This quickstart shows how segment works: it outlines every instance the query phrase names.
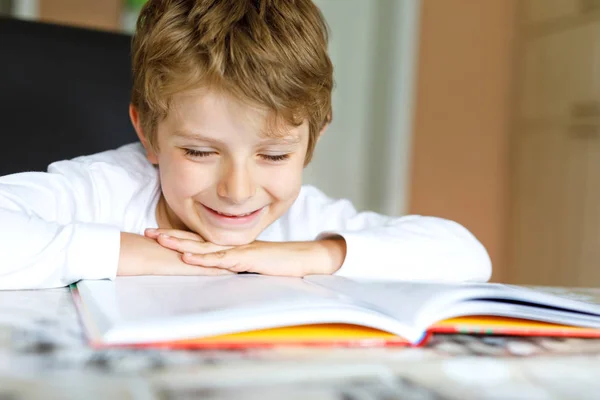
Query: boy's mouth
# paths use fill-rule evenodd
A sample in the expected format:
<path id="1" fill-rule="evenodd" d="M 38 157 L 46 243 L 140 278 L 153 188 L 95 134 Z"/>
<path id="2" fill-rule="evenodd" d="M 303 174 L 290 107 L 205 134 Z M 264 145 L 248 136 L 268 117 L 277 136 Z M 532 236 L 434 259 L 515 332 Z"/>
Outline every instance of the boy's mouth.
<path id="1" fill-rule="evenodd" d="M 252 222 L 255 218 L 264 208 L 264 206 L 256 210 L 250 212 L 242 213 L 229 213 L 222 211 L 216 210 L 203 204 L 201 204 L 208 212 L 219 219 L 223 221 L 240 222 Z"/>
<path id="2" fill-rule="evenodd" d="M 246 213 L 240 214 L 232 214 L 223 212 L 207 207 L 209 210 L 222 216 L 234 218 L 239 218 L 251 215 L 251 214 L 255 213 L 261 209 L 257 210 Z"/>

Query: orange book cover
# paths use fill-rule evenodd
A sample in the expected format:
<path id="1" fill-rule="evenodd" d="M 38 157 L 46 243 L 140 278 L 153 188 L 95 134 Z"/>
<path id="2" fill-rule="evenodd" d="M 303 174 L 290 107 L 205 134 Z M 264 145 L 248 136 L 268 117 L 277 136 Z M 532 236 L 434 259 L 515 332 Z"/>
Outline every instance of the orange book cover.
<path id="1" fill-rule="evenodd" d="M 420 347 L 426 344 L 430 334 L 425 334 L 420 342 L 413 345 L 403 338 L 387 332 L 362 326 L 342 324 L 315 324 L 283 327 L 237 333 L 202 338 L 153 343 L 140 343 L 133 345 L 124 345 L 125 347 L 146 348 L 193 349 L 229 349 L 252 348 L 264 348 L 280 346 L 340 347 L 387 347 L 410 346 Z M 91 342 L 92 346 L 100 348 L 115 346 Z"/>
<path id="2" fill-rule="evenodd" d="M 428 331 L 433 334 L 471 334 L 494 335 L 523 336 L 573 337 L 590 338 L 596 338 L 600 337 L 600 329 L 579 327 L 526 320 L 512 318 L 483 316 L 472 316 L 447 319 L 436 324 Z"/>
<path id="3" fill-rule="evenodd" d="M 474 316 L 448 319 L 440 322 L 430 328 L 419 343 L 414 345 L 400 337 L 387 332 L 362 326 L 343 324 L 327 324 L 294 326 L 252 331 L 211 337 L 159 343 L 147 343 L 136 345 L 136 347 L 153 347 L 178 349 L 237 348 L 285 346 L 334 346 L 343 347 L 424 346 L 433 334 L 467 334 L 490 335 L 567 337 L 596 338 L 600 337 L 600 329 L 584 328 L 519 319 L 483 316 Z"/>

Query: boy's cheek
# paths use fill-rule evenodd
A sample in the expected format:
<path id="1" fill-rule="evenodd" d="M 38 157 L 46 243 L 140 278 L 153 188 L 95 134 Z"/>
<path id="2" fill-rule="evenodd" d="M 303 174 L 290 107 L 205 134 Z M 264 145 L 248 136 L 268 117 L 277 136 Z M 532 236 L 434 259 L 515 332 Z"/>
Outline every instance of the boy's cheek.
<path id="1" fill-rule="evenodd" d="M 282 194 L 292 195 L 294 193 L 299 189 L 302 183 L 303 169 L 294 166 L 290 168 L 282 168 L 277 171 L 274 171 L 261 179 L 265 187 L 268 187 Z"/>
<path id="2" fill-rule="evenodd" d="M 160 168 L 160 175 L 161 185 L 164 191 L 168 190 L 181 197 L 188 197 L 193 196 L 202 191 L 213 184 L 215 179 L 215 174 L 210 167 L 199 165 L 188 165 L 191 163 L 179 163 L 170 164 L 168 167 Z"/>
<path id="3" fill-rule="evenodd" d="M 297 198 L 299 196 L 301 189 L 301 180 L 296 181 L 298 182 L 293 182 L 279 178 L 280 180 L 276 181 L 272 181 L 269 185 L 263 188 L 265 192 L 269 193 L 270 197 L 278 203 L 278 207 L 282 207 L 289 208 Z"/>

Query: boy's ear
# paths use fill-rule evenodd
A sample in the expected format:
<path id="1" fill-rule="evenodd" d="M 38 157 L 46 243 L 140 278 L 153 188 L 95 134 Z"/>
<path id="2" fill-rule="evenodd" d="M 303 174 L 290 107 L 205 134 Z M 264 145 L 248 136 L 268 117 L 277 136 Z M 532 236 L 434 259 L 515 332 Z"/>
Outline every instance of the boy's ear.
<path id="1" fill-rule="evenodd" d="M 322 136 L 326 131 L 329 126 L 329 123 L 326 123 L 321 129 L 319 133 L 318 139 L 319 141 Z"/>
<path id="2" fill-rule="evenodd" d="M 141 125 L 138 112 L 134 105 L 130 103 L 129 110 L 129 115 L 133 126 L 140 141 L 146 150 L 147 158 L 152 164 L 158 164 L 158 160 L 156 152 L 155 152 L 145 136 Z"/>
<path id="3" fill-rule="evenodd" d="M 329 116 L 328 120 L 323 126 L 320 131 L 318 136 L 317 141 L 318 142 L 324 133 L 325 133 L 329 126 L 331 122 L 331 120 Z"/>

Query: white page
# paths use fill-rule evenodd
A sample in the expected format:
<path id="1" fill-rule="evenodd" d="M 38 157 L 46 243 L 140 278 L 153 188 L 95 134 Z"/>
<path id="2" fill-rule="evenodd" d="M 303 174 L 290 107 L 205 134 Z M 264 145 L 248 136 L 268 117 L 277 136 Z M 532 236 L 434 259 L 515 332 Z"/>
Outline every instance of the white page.
<path id="1" fill-rule="evenodd" d="M 436 315 L 439 309 L 443 309 L 456 303 L 475 296 L 485 295 L 496 284 L 464 283 L 458 284 L 421 281 L 374 281 L 348 278 L 329 275 L 314 275 L 305 277 L 306 280 L 320 286 L 345 295 L 353 299 L 362 306 L 376 310 L 408 325 L 415 326 L 425 330 L 431 321 L 432 315 Z"/>
<path id="2" fill-rule="evenodd" d="M 273 277 L 266 282 L 262 276 L 250 275 L 236 275 L 234 276 L 158 276 L 118 277 L 114 281 L 102 280 L 81 281 L 77 286 L 80 291 L 90 295 L 86 299 L 93 298 L 110 321 L 131 321 L 169 317 L 184 315 L 215 312 L 240 308 L 264 307 L 270 304 L 308 303 L 336 301 L 341 296 L 324 288 L 308 284 L 299 278 Z"/>
<path id="3" fill-rule="evenodd" d="M 531 310 L 535 308 L 537 312 L 537 320 L 560 323 L 565 323 L 568 315 L 573 315 L 573 323 L 581 325 L 583 320 L 587 321 L 586 326 L 597 327 L 600 320 L 596 315 L 584 319 L 579 312 L 600 314 L 600 306 L 525 288 L 515 286 L 491 283 L 461 283 L 457 284 L 429 282 L 368 281 L 335 276 L 315 275 L 304 278 L 306 280 L 353 298 L 364 306 L 388 315 L 409 325 L 424 329 L 434 323 L 447 318 L 469 315 L 492 315 L 521 318 L 532 314 Z M 513 301 L 527 302 L 532 304 L 514 304 Z M 505 305 L 496 307 L 499 301 L 506 301 Z M 544 306 L 559 308 L 565 310 L 555 310 Z"/>
<path id="4" fill-rule="evenodd" d="M 99 327 L 101 339 L 107 342 L 118 343 L 170 340 L 289 325 L 312 323 L 354 323 L 386 330 L 405 336 L 409 340 L 417 341 L 423 332 L 418 332 L 367 309 L 359 308 L 347 297 L 298 278 L 270 277 L 255 275 L 238 275 L 215 277 L 172 277 L 158 276 L 136 277 L 119 277 L 114 281 L 82 281 L 77 285 L 83 300 L 87 305 Z"/>

